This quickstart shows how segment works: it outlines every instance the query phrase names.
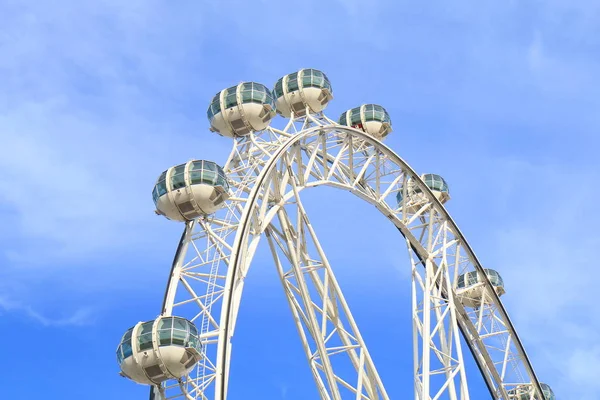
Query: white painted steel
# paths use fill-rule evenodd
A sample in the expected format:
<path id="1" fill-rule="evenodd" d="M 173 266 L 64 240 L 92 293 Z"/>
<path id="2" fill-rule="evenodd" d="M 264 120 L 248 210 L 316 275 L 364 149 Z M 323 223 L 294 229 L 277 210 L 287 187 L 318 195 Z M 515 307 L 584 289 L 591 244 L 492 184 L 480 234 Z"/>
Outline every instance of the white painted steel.
<path id="1" fill-rule="evenodd" d="M 476 309 L 463 304 L 456 294 L 456 276 L 475 270 L 484 275 L 484 287 L 492 287 L 474 253 L 440 201 L 409 166 L 385 145 L 362 131 L 337 125 L 322 114 L 311 114 L 308 109 L 305 117 L 292 119 L 283 131 L 271 128 L 236 140 L 224 169 L 230 180 L 231 194 L 223 209 L 187 224 L 168 284 L 163 313 L 183 316 L 192 321 L 200 321 L 204 358 L 199 367 L 181 382 L 171 382 L 153 393 L 158 398 L 226 399 L 233 336 L 245 279 L 261 236 L 267 238 L 320 395 L 322 399 L 354 398 L 371 399 L 388 398 L 365 344 L 362 340 L 329 264 L 299 200 L 303 189 L 327 185 L 347 190 L 373 205 L 393 223 L 405 238 L 412 261 L 415 399 L 469 399 L 459 331 L 471 350 L 494 399 L 508 400 L 507 391 L 521 385 L 530 385 L 541 394 L 539 383 L 508 315 L 494 290 L 490 290 L 489 301 Z M 407 207 L 408 181 L 420 188 L 424 200 L 419 207 Z M 356 372 L 350 378 L 340 376 L 335 367 L 341 358 Z M 318 254 L 308 254 L 305 243 L 308 239 Z M 399 192 L 403 192 L 403 204 L 397 204 L 395 198 Z M 329 347 L 329 335 L 335 335 L 336 346 Z"/>

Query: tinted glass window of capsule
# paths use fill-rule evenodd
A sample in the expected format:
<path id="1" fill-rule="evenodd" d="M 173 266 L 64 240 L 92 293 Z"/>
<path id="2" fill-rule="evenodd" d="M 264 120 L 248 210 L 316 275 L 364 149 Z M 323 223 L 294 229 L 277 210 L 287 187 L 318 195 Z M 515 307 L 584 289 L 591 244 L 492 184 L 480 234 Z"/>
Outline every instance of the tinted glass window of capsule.
<path id="1" fill-rule="evenodd" d="M 402 187 L 401 186 L 396 196 L 397 201 L 398 205 L 398 206 L 402 206 L 403 194 L 404 188 Z M 411 186 L 408 186 L 407 191 L 410 192 L 408 189 Z"/>
<path id="2" fill-rule="evenodd" d="M 275 103 L 271 91 L 261 84 L 253 82 L 242 83 L 242 104 L 250 103 L 267 104 L 274 108 L 275 108 Z"/>
<path id="3" fill-rule="evenodd" d="M 200 353 L 201 348 L 198 331 L 194 324 L 182 318 L 174 317 L 167 317 L 160 320 L 158 328 L 159 344 L 161 346 L 175 346 L 190 347 L 194 348 Z"/>
<path id="4" fill-rule="evenodd" d="M 382 106 L 372 104 L 368 104 L 361 107 L 357 107 L 350 110 L 350 123 L 348 123 L 347 112 L 345 112 L 340 116 L 339 123 L 341 125 L 354 126 L 362 123 L 361 112 L 361 108 L 363 108 L 364 118 L 365 122 L 374 121 L 378 121 L 383 123 L 387 123 L 391 125 L 391 120 L 386 110 Z"/>
<path id="5" fill-rule="evenodd" d="M 326 75 L 321 71 L 313 69 L 306 69 L 301 72 L 302 88 L 312 87 L 329 89 L 330 93 L 332 91 L 330 82 Z M 299 73 L 297 72 L 288 75 L 287 84 L 287 91 L 288 93 L 299 89 Z M 284 76 L 276 82 L 273 94 L 276 99 L 282 97 L 284 93 L 283 88 L 283 84 Z"/>
<path id="6" fill-rule="evenodd" d="M 362 122 L 361 117 L 361 112 L 360 107 L 355 107 L 357 108 L 352 109 L 350 113 L 350 125 L 354 125 L 359 124 Z"/>
<path id="7" fill-rule="evenodd" d="M 117 350 L 117 355 L 118 363 L 121 364 L 124 359 L 131 356 L 132 354 L 131 338 L 133 327 L 125 333 Z"/>
<path id="8" fill-rule="evenodd" d="M 207 184 L 213 186 L 222 186 L 226 191 L 230 190 L 226 175 L 221 167 L 215 163 L 210 161 L 195 161 L 191 163 L 188 173 L 189 184 Z M 185 179 L 185 169 L 186 163 L 175 167 L 171 175 L 170 182 L 172 190 L 180 189 L 186 186 Z M 167 185 L 166 178 L 167 170 L 161 174 L 157 183 L 153 191 L 153 198 L 155 205 L 160 197 L 167 192 Z"/>
<path id="9" fill-rule="evenodd" d="M 222 111 L 221 110 L 220 101 L 220 97 L 221 93 L 219 91 L 213 98 L 207 112 L 207 116 L 210 122 L 216 113 L 217 114 Z"/>
<path id="10" fill-rule="evenodd" d="M 158 333 L 159 346 L 170 346 L 193 347 L 199 352 L 201 351 L 201 346 L 197 329 L 192 323 L 182 318 L 174 317 L 166 317 L 159 320 Z M 143 351 L 153 348 L 152 338 L 152 332 L 154 321 L 149 321 L 142 324 L 138 331 L 138 337 L 133 342 L 137 347 L 137 351 Z M 132 334 L 133 328 L 131 328 L 125 333 L 117 350 L 117 358 L 120 365 L 124 359 L 132 355 Z"/>
<path id="11" fill-rule="evenodd" d="M 189 170 L 189 179 L 192 184 L 200 184 L 202 183 L 214 186 L 222 186 L 227 191 L 229 190 L 229 186 L 226 175 L 221 167 L 214 162 L 206 161 L 195 161 L 191 163 Z"/>
<path id="12" fill-rule="evenodd" d="M 183 165 L 176 166 L 173 171 L 171 175 L 171 186 L 172 190 L 174 190 L 182 188 L 186 186 L 185 179 L 185 164 L 181 164 Z"/>
<path id="13" fill-rule="evenodd" d="M 308 87 L 325 88 L 331 91 L 331 87 L 330 83 L 328 79 L 324 73 L 318 70 L 312 69 L 306 69 L 302 71 L 302 84 L 304 88 Z"/>
<path id="14" fill-rule="evenodd" d="M 152 342 L 152 328 L 155 321 L 150 321 L 142 324 L 138 331 L 137 350 L 140 351 L 151 349 L 153 347 Z"/>
<path id="15" fill-rule="evenodd" d="M 531 395 L 531 389 L 530 385 L 525 387 L 518 387 L 513 389 L 508 392 L 509 396 L 515 396 L 514 398 L 518 400 L 529 400 Z M 557 400 L 552 390 L 548 385 L 544 383 L 539 383 L 542 389 L 544 400 Z"/>
<path id="16" fill-rule="evenodd" d="M 167 171 L 164 171 L 159 177 L 158 181 L 154 188 L 153 193 L 153 198 L 155 205 L 157 202 L 158 198 L 167 193 L 166 181 L 166 177 Z"/>
<path id="17" fill-rule="evenodd" d="M 231 108 L 237 104 L 237 85 L 226 89 L 225 94 L 225 102 L 224 100 L 225 105 L 225 109 Z"/>
<path id="18" fill-rule="evenodd" d="M 279 98 L 283 96 L 283 77 L 276 82 L 275 87 L 273 93 L 275 98 Z"/>
<path id="19" fill-rule="evenodd" d="M 292 92 L 297 90 L 299 89 L 298 78 L 298 72 L 294 72 L 296 73 L 289 74 L 287 82 L 287 88 L 288 92 Z"/>
<path id="20" fill-rule="evenodd" d="M 478 276 L 476 271 L 473 271 L 459 276 L 457 282 L 457 288 L 463 288 L 474 285 L 478 283 Z M 500 275 L 496 271 L 489 269 L 484 269 L 487 276 L 493 286 L 503 286 L 503 280 Z"/>
<path id="21" fill-rule="evenodd" d="M 367 104 L 364 108 L 365 121 L 377 121 L 391 124 L 391 120 L 386 110 L 382 107 L 378 105 L 371 104 Z"/>
<path id="22" fill-rule="evenodd" d="M 433 174 L 425 174 L 422 179 L 428 188 L 433 191 L 434 190 L 449 193 L 449 188 L 446 182 L 441 176 Z M 412 189 L 412 193 L 420 193 L 422 192 L 421 188 L 415 185 L 409 185 L 409 194 Z M 403 189 L 401 187 L 400 190 L 397 194 L 396 197 L 399 206 L 402 201 L 403 197 L 402 193 Z"/>
<path id="23" fill-rule="evenodd" d="M 556 400 L 556 398 L 552 390 L 548 385 L 544 383 L 540 383 L 545 399 L 546 400 Z"/>
<path id="24" fill-rule="evenodd" d="M 275 104 L 273 96 L 270 90 L 260 83 L 252 82 L 247 82 L 242 84 L 241 92 L 242 104 L 250 103 L 267 104 L 271 105 L 272 108 L 275 108 Z M 226 89 L 225 94 L 225 109 L 238 105 L 237 96 L 237 85 Z M 220 91 L 212 100 L 207 113 L 208 120 L 211 120 L 217 113 L 221 112 L 221 105 L 220 101 L 221 95 Z"/>
<path id="25" fill-rule="evenodd" d="M 422 179 L 428 187 L 432 190 L 436 190 L 441 192 L 445 192 L 449 193 L 449 188 L 446 182 L 441 176 L 433 174 L 425 174 Z M 415 191 L 420 191 L 420 188 L 415 188 Z"/>

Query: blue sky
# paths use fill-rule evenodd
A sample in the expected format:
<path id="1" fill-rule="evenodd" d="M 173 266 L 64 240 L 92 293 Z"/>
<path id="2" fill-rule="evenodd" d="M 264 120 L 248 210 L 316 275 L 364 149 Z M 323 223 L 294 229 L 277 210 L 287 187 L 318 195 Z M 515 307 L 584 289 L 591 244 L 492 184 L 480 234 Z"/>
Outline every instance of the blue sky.
<path id="1" fill-rule="evenodd" d="M 145 399 L 146 389 L 118 377 L 114 351 L 124 330 L 139 320 L 152 319 L 159 311 L 169 266 L 183 226 L 155 216 L 150 193 L 157 175 L 169 166 L 197 157 L 224 162 L 232 142 L 209 132 L 204 110 L 218 90 L 248 79 L 272 86 L 280 76 L 305 67 L 321 69 L 331 78 L 335 97 L 326 112 L 331 118 L 363 102 L 379 103 L 388 109 L 396 129 L 386 142 L 417 171 L 440 173 L 450 184 L 452 199 L 447 206 L 485 266 L 501 271 L 507 285 L 504 301 L 541 379 L 552 385 L 559 399 L 600 399 L 600 316 L 595 305 L 599 217 L 593 205 L 598 197 L 600 170 L 597 159 L 600 97 L 600 4 L 591 1 L 421 2 L 372 0 L 283 2 L 103 0 L 0 1 L 0 241 L 0 328 L 4 335 L 0 373 L 4 396 L 13 399 Z M 370 207 L 345 196 L 324 196 L 326 190 L 309 194 L 307 205 L 365 337 L 392 398 L 403 398 L 411 392 L 408 259 L 392 227 Z M 234 346 L 231 398 L 305 399 L 316 396 L 274 269 L 260 253 L 248 280 Z M 469 374 L 475 395 L 485 393 L 472 363 Z M 34 375 L 40 384 L 29 384 Z"/>

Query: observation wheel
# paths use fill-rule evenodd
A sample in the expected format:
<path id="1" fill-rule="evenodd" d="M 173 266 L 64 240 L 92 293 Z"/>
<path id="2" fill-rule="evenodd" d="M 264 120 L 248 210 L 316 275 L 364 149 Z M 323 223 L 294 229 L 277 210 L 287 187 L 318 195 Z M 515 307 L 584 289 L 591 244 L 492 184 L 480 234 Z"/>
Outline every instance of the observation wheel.
<path id="1" fill-rule="evenodd" d="M 500 298 L 506 292 L 499 272 L 483 267 L 443 205 L 450 199 L 449 185 L 439 174 L 418 174 L 382 142 L 393 129 L 389 113 L 379 105 L 365 104 L 344 112 L 336 122 L 322 112 L 334 96 L 329 80 L 323 72 L 306 68 L 278 79 L 272 91 L 260 83 L 244 82 L 217 93 L 207 110 L 212 130 L 233 140 L 233 148 L 223 167 L 212 161 L 192 160 L 162 172 L 152 192 L 157 213 L 185 225 L 167 282 L 162 311 L 156 319 L 136 324 L 125 333 L 116 351 L 121 375 L 141 384 L 151 385 L 150 399 L 227 399 L 233 336 L 246 277 L 261 238 L 267 242 L 321 399 L 390 399 L 369 352 L 302 201 L 303 191 L 318 186 L 330 186 L 348 191 L 374 206 L 396 227 L 408 253 L 412 272 L 413 370 L 415 399 L 471 399 L 464 358 L 472 356 L 494 400 L 556 400 L 551 388 L 538 379 Z M 269 126 L 276 113 L 289 120 L 283 130 Z"/>

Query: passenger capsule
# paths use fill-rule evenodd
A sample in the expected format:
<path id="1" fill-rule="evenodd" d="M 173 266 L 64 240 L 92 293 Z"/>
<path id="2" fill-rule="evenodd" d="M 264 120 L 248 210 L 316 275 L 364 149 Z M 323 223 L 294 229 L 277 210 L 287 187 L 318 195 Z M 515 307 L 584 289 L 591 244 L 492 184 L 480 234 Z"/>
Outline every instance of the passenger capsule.
<path id="1" fill-rule="evenodd" d="M 310 113 L 317 113 L 322 111 L 333 98 L 333 92 L 328 77 L 322 72 L 315 69 L 304 69 L 287 75 L 279 79 L 276 83 L 273 92 L 276 99 L 276 104 L 277 112 L 286 117 L 290 117 L 293 110 L 294 116 L 305 116 L 307 108 Z"/>
<path id="2" fill-rule="evenodd" d="M 256 131 L 260 131 L 266 129 L 275 115 L 275 102 L 271 91 L 265 86 L 259 83 L 253 82 L 244 82 L 237 85 L 221 91 L 214 96 L 208 109 L 207 114 L 211 126 L 211 130 L 228 137 L 237 137 L 244 136 Z"/>
<path id="3" fill-rule="evenodd" d="M 463 305 L 470 307 L 475 307 L 479 306 L 483 303 L 488 303 L 491 301 L 491 297 L 485 289 L 484 281 L 477 271 L 472 271 L 458 276 L 456 288 L 456 292 Z M 486 274 L 498 296 L 502 296 L 505 292 L 503 280 L 499 273 L 497 271 L 490 269 L 484 269 Z"/>
<path id="4" fill-rule="evenodd" d="M 533 386 L 530 384 L 526 385 L 520 385 L 512 389 L 507 392 L 509 396 L 509 400 L 530 400 L 533 392 Z M 539 383 L 542 389 L 544 400 L 556 400 L 556 397 L 549 385 L 543 383 Z M 533 400 L 541 400 L 536 395 Z"/>
<path id="5" fill-rule="evenodd" d="M 159 384 L 168 379 L 177 379 L 187 375 L 201 358 L 202 351 L 197 329 L 193 323 L 183 318 L 175 317 L 161 317 L 155 320 L 146 322 L 140 322 L 128 330 L 122 338 L 116 352 L 117 360 L 121 370 L 121 375 L 141 384 Z"/>
<path id="6" fill-rule="evenodd" d="M 443 204 L 447 202 L 450 198 L 449 188 L 447 183 L 441 176 L 434 174 L 422 174 L 421 178 L 437 199 Z M 421 188 L 411 179 L 409 179 L 407 185 L 406 194 L 407 192 L 407 211 L 411 213 L 415 213 L 424 205 L 429 201 L 426 194 L 422 192 Z M 402 187 L 396 196 L 398 205 L 401 209 L 404 206 L 403 199 L 403 190 Z"/>
<path id="7" fill-rule="evenodd" d="M 153 198 L 156 208 L 156 213 L 169 219 L 182 222 L 213 213 L 223 206 L 224 201 L 229 198 L 229 185 L 223 169 L 215 163 L 210 161 L 194 160 L 183 164 L 169 168 L 161 174 L 153 190 Z"/>
<path id="8" fill-rule="evenodd" d="M 390 117 L 387 111 L 381 106 L 373 104 L 364 104 L 364 105 L 354 108 L 343 113 L 341 115 L 338 122 L 341 125 L 350 126 L 354 128 L 359 129 L 379 140 L 383 140 L 392 130 L 392 126 Z"/>

